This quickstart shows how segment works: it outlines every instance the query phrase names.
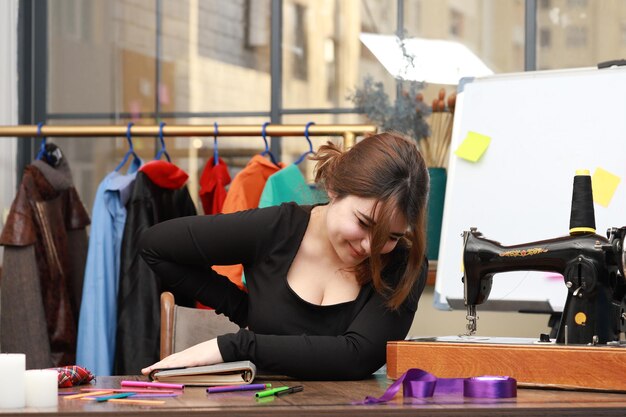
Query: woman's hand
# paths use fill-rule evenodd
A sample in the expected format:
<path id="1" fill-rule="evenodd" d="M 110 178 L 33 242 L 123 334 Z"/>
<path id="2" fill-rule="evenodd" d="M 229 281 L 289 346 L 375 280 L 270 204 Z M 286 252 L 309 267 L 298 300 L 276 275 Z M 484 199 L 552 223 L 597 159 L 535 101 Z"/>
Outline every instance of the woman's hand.
<path id="1" fill-rule="evenodd" d="M 141 370 L 142 374 L 147 375 L 154 369 L 181 367 L 189 367 L 207 365 L 222 363 L 223 359 L 218 347 L 216 338 L 200 343 L 180 352 L 175 353 L 152 365 Z"/>

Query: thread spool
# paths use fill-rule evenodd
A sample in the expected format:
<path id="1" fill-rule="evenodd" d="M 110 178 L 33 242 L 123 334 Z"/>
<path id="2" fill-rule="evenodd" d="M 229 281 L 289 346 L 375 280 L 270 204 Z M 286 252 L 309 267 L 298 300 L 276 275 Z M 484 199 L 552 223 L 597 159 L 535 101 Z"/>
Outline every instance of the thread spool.
<path id="1" fill-rule="evenodd" d="M 590 174 L 588 170 L 577 170 L 574 179 L 573 186 L 571 212 L 570 219 L 570 235 L 584 233 L 596 233 L 595 219 L 591 178 Z"/>

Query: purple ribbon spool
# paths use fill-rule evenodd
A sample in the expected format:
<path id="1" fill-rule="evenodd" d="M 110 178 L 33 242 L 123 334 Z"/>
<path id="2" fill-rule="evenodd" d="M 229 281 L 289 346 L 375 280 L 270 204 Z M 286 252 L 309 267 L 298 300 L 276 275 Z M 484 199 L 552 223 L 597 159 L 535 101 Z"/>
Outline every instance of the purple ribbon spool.
<path id="1" fill-rule="evenodd" d="M 511 398 L 517 396 L 517 385 L 515 379 L 505 376 L 479 376 L 465 379 L 463 385 L 463 392 L 465 397 L 478 398 Z"/>
<path id="2" fill-rule="evenodd" d="M 439 378 L 421 369 L 413 368 L 406 372 L 391 385 L 387 389 L 383 395 L 377 398 L 368 396 L 361 404 L 374 404 L 387 402 L 394 398 L 402 386 L 404 397 L 421 398 L 431 397 L 436 394 L 461 394 L 466 397 L 473 398 L 511 398 L 517 396 L 517 381 L 513 378 L 506 376 L 483 376 L 467 378 Z"/>

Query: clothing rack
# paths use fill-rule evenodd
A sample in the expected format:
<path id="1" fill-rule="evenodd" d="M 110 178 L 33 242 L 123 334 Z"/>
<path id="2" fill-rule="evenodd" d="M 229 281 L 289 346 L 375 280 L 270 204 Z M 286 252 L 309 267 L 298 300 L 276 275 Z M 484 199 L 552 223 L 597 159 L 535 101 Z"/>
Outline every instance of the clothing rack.
<path id="1" fill-rule="evenodd" d="M 17 126 L 0 126 L 0 137 L 87 137 L 126 136 L 128 126 L 110 125 L 43 125 L 39 134 L 37 125 L 21 125 Z M 163 126 L 162 131 L 163 136 L 186 136 L 221 137 L 245 136 L 249 137 L 262 135 L 262 125 L 217 125 L 217 136 L 213 125 L 178 125 L 168 124 Z M 342 136 L 344 149 L 353 146 L 356 136 L 368 133 L 376 133 L 377 129 L 375 125 L 347 124 L 315 124 L 310 126 L 308 132 L 310 136 Z M 305 125 L 297 125 L 269 124 L 266 128 L 266 133 L 268 137 L 301 136 L 305 133 Z M 133 137 L 159 136 L 159 125 L 132 125 L 131 132 Z"/>

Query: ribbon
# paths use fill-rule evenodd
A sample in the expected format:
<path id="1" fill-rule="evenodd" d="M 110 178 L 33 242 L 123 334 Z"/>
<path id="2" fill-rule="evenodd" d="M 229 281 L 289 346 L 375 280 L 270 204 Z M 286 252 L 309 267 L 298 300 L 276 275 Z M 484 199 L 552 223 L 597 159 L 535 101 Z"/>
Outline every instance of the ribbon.
<path id="1" fill-rule="evenodd" d="M 439 378 L 424 370 L 413 368 L 406 372 L 391 385 L 387 389 L 383 395 L 378 398 L 367 396 L 362 404 L 375 404 L 387 402 L 394 398 L 402 386 L 404 397 L 422 398 L 431 397 L 438 394 L 462 394 L 466 397 L 477 398 L 511 398 L 517 396 L 517 381 L 513 378 L 506 376 L 483 376 L 467 378 Z"/>

